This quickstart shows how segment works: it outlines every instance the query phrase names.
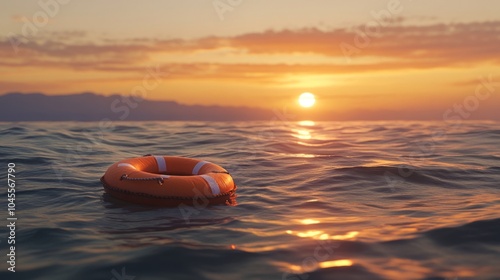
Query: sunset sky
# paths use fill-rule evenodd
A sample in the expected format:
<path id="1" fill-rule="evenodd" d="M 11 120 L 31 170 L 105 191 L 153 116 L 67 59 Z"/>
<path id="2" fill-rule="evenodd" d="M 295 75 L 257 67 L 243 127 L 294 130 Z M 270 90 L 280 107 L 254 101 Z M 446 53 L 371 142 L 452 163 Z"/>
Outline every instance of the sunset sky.
<path id="1" fill-rule="evenodd" d="M 396 1 L 274 0 L 121 1 L 41 0 L 37 1 L 11 1 L 0 8 L 0 92 L 42 92 L 48 94 L 64 94 L 88 91 L 108 95 L 114 93 L 129 94 L 155 71 L 159 78 L 158 83 L 148 87 L 146 98 L 156 100 L 172 100 L 186 104 L 246 106 L 280 109 L 302 110 L 315 119 L 442 119 L 445 112 L 462 104 L 471 119 L 498 119 L 500 83 L 500 1 L 416 1 L 406 0 Z M 317 102 L 311 109 L 299 108 L 296 100 L 303 91 L 316 94 Z"/>

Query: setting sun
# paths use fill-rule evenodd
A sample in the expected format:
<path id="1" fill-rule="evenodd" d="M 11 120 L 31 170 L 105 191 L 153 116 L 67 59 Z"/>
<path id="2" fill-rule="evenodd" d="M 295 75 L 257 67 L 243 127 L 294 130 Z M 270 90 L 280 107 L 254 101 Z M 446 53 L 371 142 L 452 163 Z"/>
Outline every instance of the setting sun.
<path id="1" fill-rule="evenodd" d="M 298 100 L 299 103 L 301 107 L 307 108 L 311 107 L 315 104 L 316 100 L 314 95 L 312 93 L 306 92 L 301 94 Z"/>

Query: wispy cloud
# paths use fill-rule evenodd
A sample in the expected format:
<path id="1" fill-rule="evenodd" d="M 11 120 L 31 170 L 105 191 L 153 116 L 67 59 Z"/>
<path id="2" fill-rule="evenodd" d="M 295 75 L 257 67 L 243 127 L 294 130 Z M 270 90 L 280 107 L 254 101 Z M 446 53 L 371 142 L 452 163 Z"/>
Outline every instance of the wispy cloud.
<path id="1" fill-rule="evenodd" d="M 0 67 L 25 67 L 56 68 L 116 72 L 130 72 L 143 71 L 144 65 L 154 60 L 169 68 L 176 67 L 175 77 L 180 78 L 192 77 L 214 79 L 255 79 L 270 82 L 283 73 L 320 74 L 334 74 L 405 69 L 424 69 L 440 67 L 467 67 L 474 64 L 485 63 L 500 64 L 500 21 L 483 22 L 421 25 L 405 25 L 401 22 L 383 27 L 374 35 L 370 37 L 369 45 L 354 55 L 360 59 L 351 64 L 340 60 L 336 63 L 301 63 L 291 64 L 286 61 L 279 63 L 271 64 L 256 60 L 252 63 L 208 63 L 203 61 L 184 63 L 174 63 L 160 60 L 166 55 L 191 56 L 196 53 L 235 48 L 240 56 L 271 55 L 283 55 L 310 54 L 327 58 L 341 58 L 345 55 L 340 47 L 342 43 L 355 45 L 353 41 L 359 35 L 358 28 L 341 28 L 327 31 L 314 28 L 306 28 L 294 30 L 268 31 L 229 37 L 208 37 L 190 40 L 139 38 L 124 40 L 108 39 L 90 40 L 86 32 L 72 31 L 47 33 L 22 44 L 21 52 L 17 55 L 13 55 L 11 44 L 7 37 L 0 42 L 0 54 L 3 58 L 0 62 Z"/>

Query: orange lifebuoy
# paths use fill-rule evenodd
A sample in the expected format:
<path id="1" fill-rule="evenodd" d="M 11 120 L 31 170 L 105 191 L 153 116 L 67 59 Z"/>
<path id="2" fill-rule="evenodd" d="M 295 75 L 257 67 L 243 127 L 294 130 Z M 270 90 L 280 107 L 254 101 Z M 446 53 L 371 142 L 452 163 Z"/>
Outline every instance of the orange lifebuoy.
<path id="1" fill-rule="evenodd" d="M 235 195 L 236 186 L 230 174 L 223 168 L 215 164 L 205 161 L 183 157 L 157 156 L 148 155 L 143 157 L 123 160 L 111 165 L 102 177 L 101 181 L 106 192 L 119 199 L 135 203 L 159 206 L 176 206 L 181 204 L 192 205 L 217 204 L 232 203 Z"/>

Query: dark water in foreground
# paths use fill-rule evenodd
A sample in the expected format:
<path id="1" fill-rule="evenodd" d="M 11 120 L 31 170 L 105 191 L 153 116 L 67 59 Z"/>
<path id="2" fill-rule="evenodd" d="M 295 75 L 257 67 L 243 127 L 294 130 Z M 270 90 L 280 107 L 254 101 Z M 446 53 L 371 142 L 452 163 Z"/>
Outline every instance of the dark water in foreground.
<path id="1" fill-rule="evenodd" d="M 500 279 L 500 124 L 489 122 L 467 122 L 458 127 L 436 122 L 265 123 L 134 122 L 116 123 L 113 131 L 102 131 L 97 123 L 0 123 L 1 201 L 1 218 L 7 225 L 7 163 L 15 162 L 17 183 L 16 274 L 7 271 L 7 229 L 2 225 L 0 240 L 1 264 L 0 279 L 125 279 L 129 280 L 178 279 L 472 279 Z M 236 206 L 213 206 L 206 209 L 190 208 L 182 213 L 179 208 L 157 209 L 123 203 L 104 194 L 99 178 L 109 165 L 124 158 L 149 154 L 178 155 L 203 159 L 218 163 L 230 171 L 239 187 Z"/>

